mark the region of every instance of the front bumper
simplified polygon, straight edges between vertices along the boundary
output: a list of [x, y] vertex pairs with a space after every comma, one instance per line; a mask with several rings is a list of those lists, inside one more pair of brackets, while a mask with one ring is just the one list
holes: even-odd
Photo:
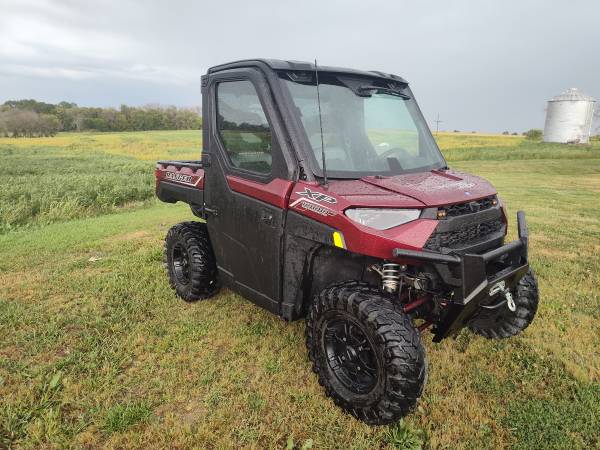
[[452, 298], [441, 319], [434, 329], [434, 342], [438, 342], [462, 329], [478, 310], [481, 303], [493, 296], [498, 286], [503, 283], [506, 288], [512, 290], [529, 269], [528, 256], [528, 232], [523, 211], [518, 211], [517, 216], [519, 239], [482, 254], [442, 254], [430, 252], [399, 249], [394, 249], [393, 256], [399, 259], [417, 261], [423, 263], [431, 263], [445, 283], [454, 289]]

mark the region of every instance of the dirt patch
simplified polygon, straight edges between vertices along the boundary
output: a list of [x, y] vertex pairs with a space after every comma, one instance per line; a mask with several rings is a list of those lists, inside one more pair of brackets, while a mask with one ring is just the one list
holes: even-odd
[[39, 271], [20, 271], [4, 273], [0, 279], [0, 292], [2, 292], [9, 298], [13, 298], [21, 300], [29, 300], [36, 296], [43, 278]]
[[192, 425], [196, 423], [200, 417], [206, 413], [206, 409], [201, 401], [197, 400], [191, 400], [187, 402], [174, 402], [163, 404], [156, 408], [154, 412], [157, 417], [162, 420], [171, 417], [176, 419], [180, 423], [187, 425]]
[[546, 256], [552, 258], [559, 258], [567, 260], [571, 260], [577, 257], [576, 253], [570, 251], [566, 251], [553, 248], [537, 248], [536, 251], [537, 254]]
[[22, 350], [19, 348], [15, 346], [9, 346], [0, 349], [0, 356], [5, 357], [9, 359], [16, 360], [21, 358], [22, 356]]

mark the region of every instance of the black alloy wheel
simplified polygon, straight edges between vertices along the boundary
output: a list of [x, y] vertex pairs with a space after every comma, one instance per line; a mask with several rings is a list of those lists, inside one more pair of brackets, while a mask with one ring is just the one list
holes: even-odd
[[171, 259], [172, 258], [173, 271], [174, 271], [176, 278], [178, 282], [185, 285], [189, 284], [190, 279], [189, 256], [186, 249], [179, 243], [173, 246]]
[[349, 318], [340, 317], [329, 321], [326, 325], [324, 336], [327, 359], [329, 367], [338, 380], [348, 389], [358, 394], [364, 394], [369, 392], [375, 387], [378, 377], [379, 366], [375, 352], [362, 327], [355, 321]]
[[306, 327], [306, 343], [314, 371], [328, 396], [340, 407], [360, 420], [372, 425], [392, 424], [411, 411], [421, 395], [427, 374], [425, 354], [419, 332], [415, 327], [410, 317], [403, 312], [401, 305], [395, 303], [376, 288], [360, 281], [347, 281], [325, 288], [314, 298], [308, 313]]

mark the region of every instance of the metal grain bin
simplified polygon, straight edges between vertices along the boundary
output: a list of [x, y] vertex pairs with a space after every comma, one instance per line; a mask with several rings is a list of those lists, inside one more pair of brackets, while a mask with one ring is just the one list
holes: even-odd
[[553, 98], [548, 102], [546, 118], [544, 130], [544, 142], [571, 143], [588, 143], [590, 134], [595, 101], [593, 98], [583, 94], [576, 88], [570, 88], [561, 94]]

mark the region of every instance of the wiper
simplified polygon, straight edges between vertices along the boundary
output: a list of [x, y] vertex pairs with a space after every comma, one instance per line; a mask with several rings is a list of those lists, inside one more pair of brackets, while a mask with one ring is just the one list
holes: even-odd
[[396, 96], [407, 100], [411, 97], [397, 90], [389, 88], [372, 85], [364, 85], [357, 88], [357, 92], [359, 96], [367, 97], [371, 97], [374, 91]]

